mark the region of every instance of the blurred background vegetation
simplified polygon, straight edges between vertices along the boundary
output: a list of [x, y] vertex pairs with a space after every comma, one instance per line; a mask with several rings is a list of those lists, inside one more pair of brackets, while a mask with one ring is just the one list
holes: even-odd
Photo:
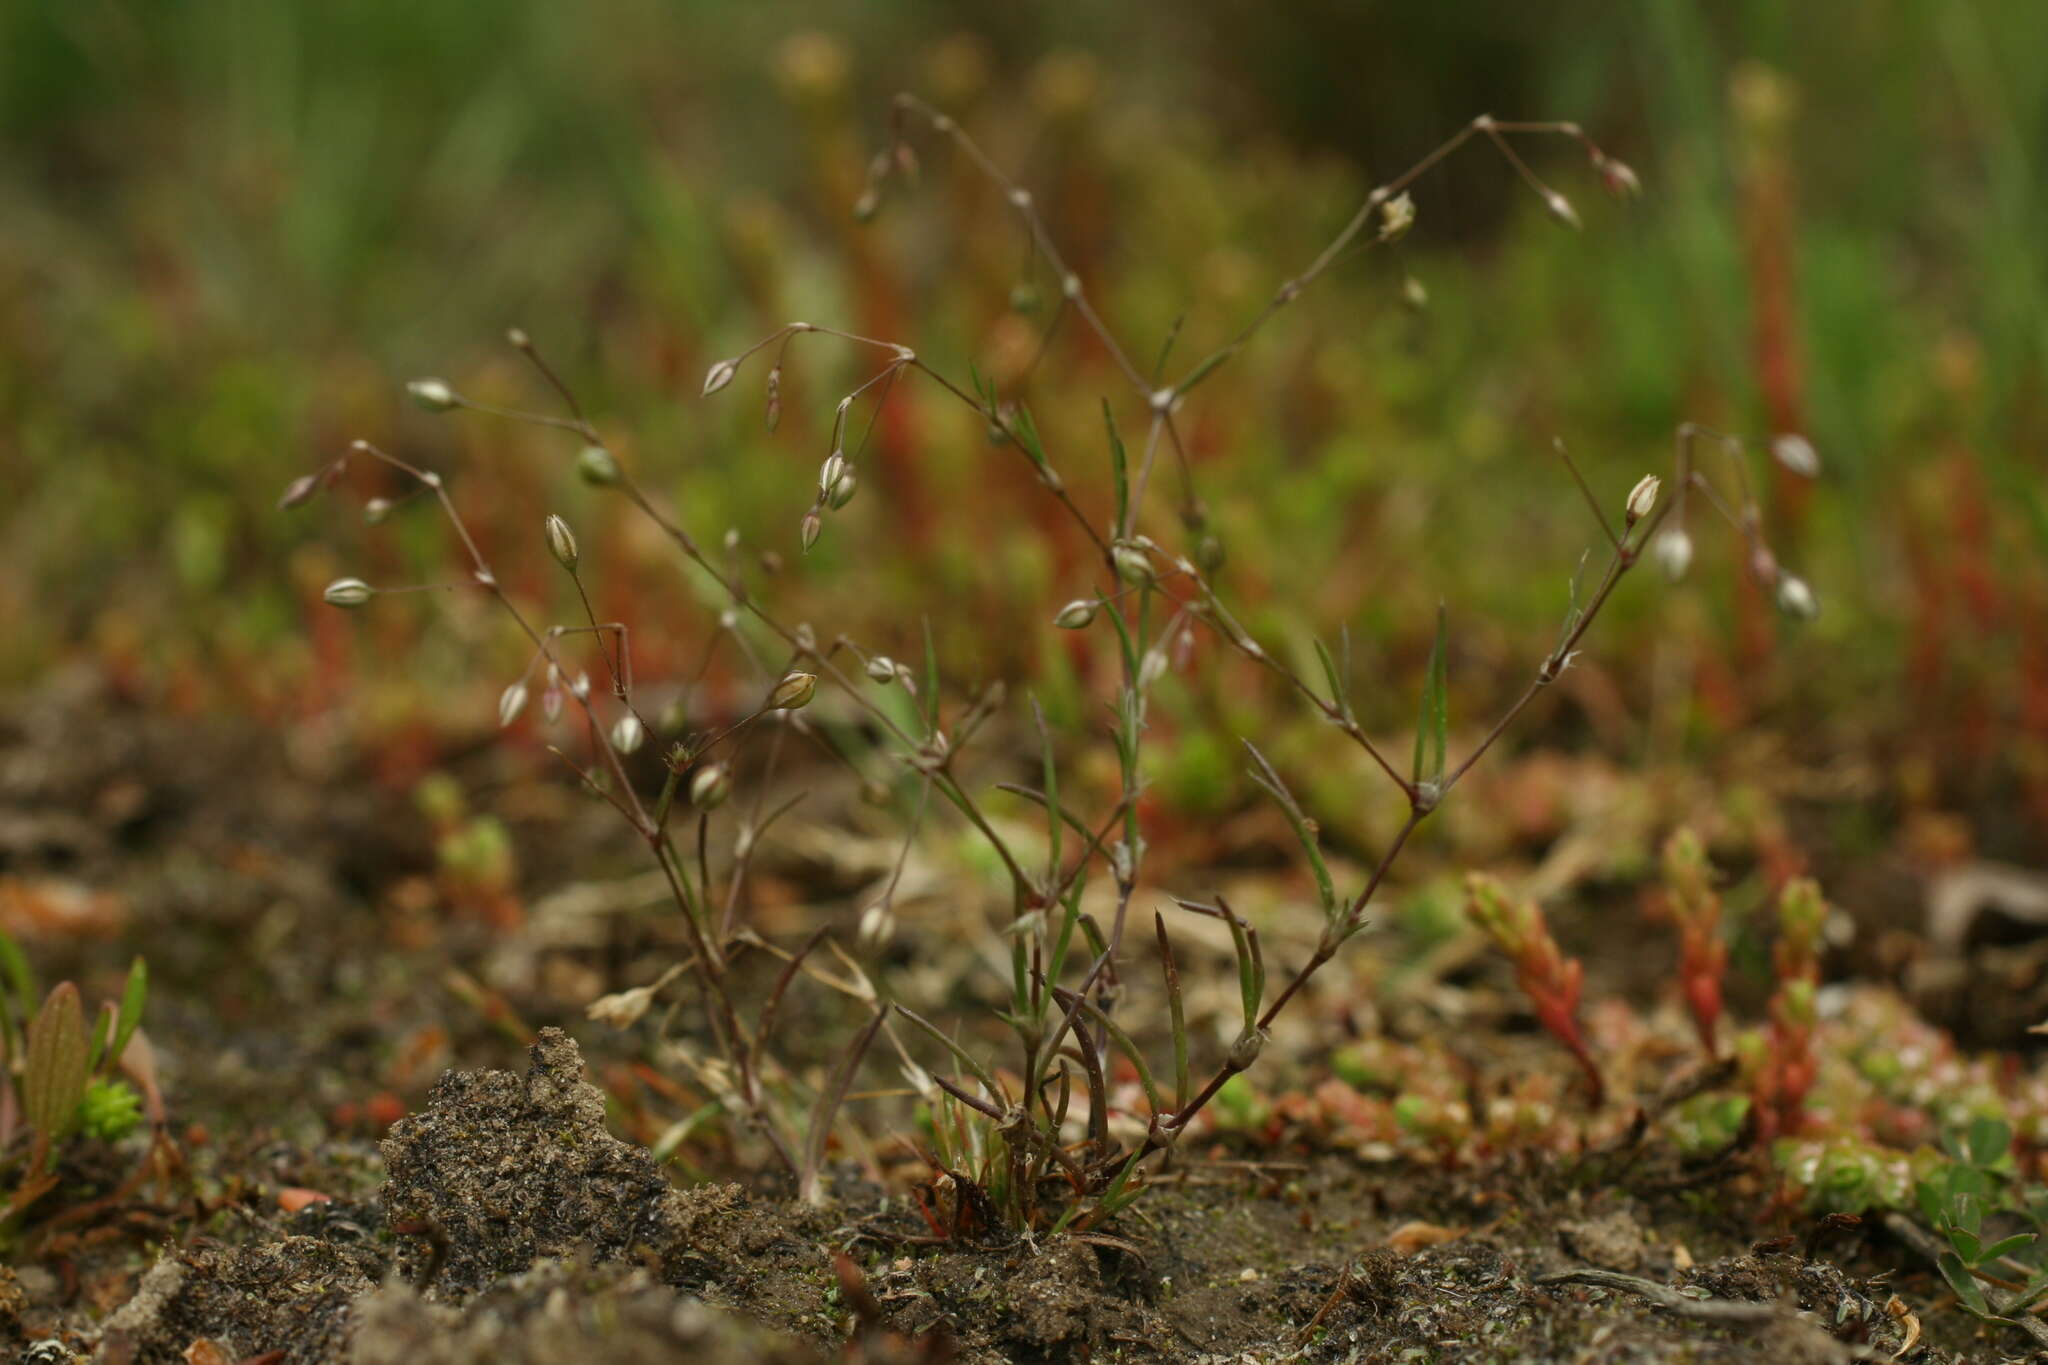
[[[1704, 534], [1692, 579], [1674, 588], [1635, 579], [1599, 632], [1548, 737], [1683, 758], [1749, 747], [1829, 771], [1880, 806], [1963, 805], [2008, 857], [2048, 829], [2048, 265], [2041, 202], [2048, 144], [2048, 7], [2035, 0], [1413, 6], [1371, 3], [717, 3], [377, 0], [341, 5], [10, 0], [0, 10], [0, 678], [16, 687], [83, 660], [145, 705], [389, 725], [422, 709], [481, 731], [522, 655], [493, 620], [432, 593], [346, 618], [317, 602], [332, 576], [431, 582], [456, 568], [444, 528], [414, 510], [371, 528], [333, 502], [281, 515], [279, 489], [362, 435], [445, 470], [509, 582], [550, 593], [539, 518], [560, 509], [582, 530], [606, 612], [637, 622], [643, 677], [684, 669], [711, 625], [670, 556], [569, 474], [574, 445], [533, 429], [413, 410], [402, 381], [433, 373], [482, 398], [546, 406], [502, 334], [524, 326], [572, 382], [622, 458], [674, 498], [701, 539], [733, 526], [786, 561], [768, 590], [787, 613], [904, 656], [930, 611], [953, 677], [1027, 676], [1075, 716], [1073, 665], [1040, 623], [1088, 585], [1088, 566], [1025, 473], [931, 385], [900, 385], [876, 429], [863, 491], [808, 557], [795, 550], [835, 398], [866, 375], [863, 357], [807, 341], [788, 368], [781, 430], [763, 432], [756, 370], [715, 402], [697, 397], [705, 366], [797, 316], [908, 342], [947, 373], [1019, 380], [1047, 316], [1011, 306], [1032, 274], [1014, 217], [947, 149], [923, 140], [923, 180], [863, 226], [850, 213], [899, 88], [947, 108], [1028, 185], [1119, 335], [1148, 355], [1185, 316], [1175, 369], [1222, 341], [1337, 230], [1363, 193], [1474, 115], [1572, 119], [1642, 174], [1643, 199], [1613, 203], [1574, 146], [1530, 144], [1532, 164], [1577, 204], [1586, 230], [1563, 230], [1478, 146], [1418, 189], [1419, 227], [1398, 250], [1354, 257], [1188, 402], [1197, 481], [1231, 559], [1225, 582], [1258, 630], [1308, 660], [1309, 632], [1353, 631], [1371, 725], [1405, 725], [1439, 596], [1451, 606], [1458, 710], [1485, 717], [1547, 649], [1590, 524], [1551, 450], [1564, 437], [1612, 507], [1641, 473], [1667, 470], [1678, 422], [1810, 436], [1825, 471], [1812, 486], [1757, 464], [1774, 544], [1820, 594], [1819, 622], [1793, 630], [1743, 580], [1733, 537]], [[1231, 673], [1167, 696], [1161, 761], [1182, 804], [1198, 810], [1241, 792], [1227, 736], [1293, 718], [1302, 752], [1320, 733], [1279, 696]], [[1102, 350], [1067, 326], [1029, 383], [1040, 426], [1085, 507], [1108, 506], [1099, 399], [1141, 421]], [[1180, 533], [1162, 494], [1150, 525], [1175, 547]]]

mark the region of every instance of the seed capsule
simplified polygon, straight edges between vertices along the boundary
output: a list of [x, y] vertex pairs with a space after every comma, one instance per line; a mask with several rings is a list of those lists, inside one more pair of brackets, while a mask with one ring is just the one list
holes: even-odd
[[610, 733], [611, 746], [621, 754], [630, 754], [638, 750], [645, 741], [646, 734], [645, 729], [638, 717], [629, 712], [615, 722]]
[[766, 709], [796, 710], [808, 705], [815, 695], [817, 680], [815, 674], [799, 671], [792, 671], [781, 680], [770, 694]]
[[1654, 547], [1654, 553], [1660, 567], [1670, 581], [1676, 582], [1684, 577], [1692, 561], [1694, 546], [1689, 534], [1681, 528], [1674, 527], [1659, 534]]
[[1097, 602], [1089, 599], [1076, 599], [1063, 606], [1056, 615], [1054, 623], [1058, 628], [1073, 630], [1085, 628], [1094, 621], [1098, 608]]
[[602, 487], [615, 485], [620, 480], [620, 470], [614, 456], [603, 446], [594, 444], [583, 447], [577, 458], [577, 471], [587, 485]]
[[702, 394], [708, 396], [726, 387], [733, 379], [737, 372], [737, 362], [731, 359], [722, 359], [709, 367], [704, 383]]
[[459, 401], [458, 396], [446, 382], [437, 378], [421, 378], [409, 382], [406, 386], [408, 394], [419, 407], [431, 412], [444, 412], [456, 406]]
[[894, 681], [897, 669], [896, 663], [890, 657], [877, 655], [867, 661], [865, 671], [869, 679], [879, 684], [887, 684]]
[[342, 608], [355, 608], [366, 604], [376, 591], [359, 578], [346, 577], [332, 581], [323, 592], [324, 600], [331, 605]]
[[730, 795], [732, 783], [729, 767], [722, 763], [709, 763], [699, 768], [691, 777], [689, 793], [692, 804], [700, 810], [709, 811], [723, 804]]
[[1789, 573], [1783, 573], [1778, 581], [1777, 602], [1780, 609], [1787, 617], [1800, 622], [1812, 621], [1819, 614], [1819, 604], [1809, 585], [1799, 576]]
[[522, 679], [505, 688], [499, 700], [498, 715], [501, 728], [509, 727], [526, 706], [530, 692]]

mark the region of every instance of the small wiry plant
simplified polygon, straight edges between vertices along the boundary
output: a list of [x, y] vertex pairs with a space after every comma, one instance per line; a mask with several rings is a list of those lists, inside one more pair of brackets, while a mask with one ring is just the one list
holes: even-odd
[[[1509, 706], [1455, 763], [1450, 752], [1447, 612], [1439, 609], [1409, 765], [1400, 768], [1357, 715], [1348, 634], [1334, 650], [1318, 641], [1320, 685], [1262, 645], [1230, 609], [1215, 578], [1223, 555], [1194, 489], [1180, 414], [1190, 396], [1341, 260], [1400, 239], [1416, 222], [1410, 186], [1469, 141], [1490, 143], [1561, 224], [1580, 225], [1571, 203], [1540, 179], [1509, 139], [1532, 134], [1577, 140], [1610, 190], [1633, 195], [1636, 177], [1569, 124], [1473, 120], [1403, 173], [1373, 188], [1337, 235], [1227, 340], [1170, 381], [1139, 366], [1105, 322], [1026, 188], [1012, 180], [950, 117], [907, 95], [893, 104], [891, 146], [874, 160], [857, 212], [865, 219], [918, 168], [911, 134], [928, 128], [996, 187], [1059, 284], [1046, 335], [1072, 315], [1102, 347], [1142, 408], [1144, 437], [1127, 447], [1111, 402], [1102, 402], [1112, 506], [1091, 516], [1023, 403], [977, 372], [952, 378], [907, 344], [808, 322], [789, 322], [707, 370], [704, 395], [727, 391], [750, 362], [766, 355], [765, 423], [773, 432], [782, 413], [782, 377], [800, 342], [833, 341], [879, 357], [877, 370], [836, 401], [827, 450], [795, 532], [809, 550], [859, 488], [860, 403], [877, 410], [902, 380], [924, 379], [972, 412], [999, 446], [1019, 452], [1093, 552], [1095, 580], [1051, 621], [1059, 630], [1107, 632], [1118, 680], [1107, 707], [1119, 781], [1109, 808], [1084, 819], [1063, 793], [1053, 734], [1033, 703], [1042, 752], [1041, 785], [1001, 784], [1044, 814], [1044, 861], [1016, 848], [960, 773], [960, 757], [1004, 702], [998, 685], [947, 714], [929, 628], [921, 669], [781, 619], [746, 580], [736, 532], [715, 556], [632, 478], [523, 331], [511, 340], [565, 404], [566, 416], [507, 410], [469, 399], [442, 380], [415, 381], [412, 396], [431, 411], [468, 410], [529, 421], [574, 435], [582, 478], [626, 497], [726, 599], [717, 634], [756, 656], [756, 636], [783, 652], [777, 667], [760, 658], [761, 704], [733, 722], [686, 735], [663, 753], [659, 796], [643, 800], [633, 776], [654, 725], [642, 711], [626, 624], [598, 620], [579, 576], [580, 550], [566, 521], [549, 517], [543, 536], [583, 609], [575, 622], [541, 627], [502, 588], [439, 476], [364, 442], [285, 491], [287, 507], [335, 485], [352, 456], [380, 462], [434, 496], [469, 558], [472, 584], [495, 598], [533, 647], [529, 666], [501, 695], [500, 721], [511, 723], [539, 687], [550, 720], [572, 703], [587, 735], [590, 766], [562, 758], [630, 824], [662, 871], [688, 933], [687, 975], [698, 987], [717, 1055], [694, 1064], [727, 1116], [763, 1135], [809, 1197], [818, 1197], [826, 1139], [866, 1051], [885, 1029], [932, 1110], [933, 1163], [955, 1184], [956, 1229], [971, 1207], [1014, 1228], [1088, 1229], [1138, 1197], [1147, 1160], [1172, 1149], [1193, 1121], [1260, 1057], [1274, 1021], [1356, 933], [1401, 850], [1509, 728], [1572, 664], [1593, 622], [1649, 546], [1675, 577], [1692, 558], [1682, 514], [1695, 491], [1743, 535], [1750, 565], [1793, 616], [1811, 615], [1812, 595], [1765, 548], [1746, 478], [1730, 500], [1694, 466], [1702, 442], [1743, 466], [1742, 442], [1690, 425], [1676, 433], [1675, 498], [1647, 475], [1620, 502], [1619, 527], [1560, 444], [1559, 451], [1604, 537], [1607, 561], [1590, 587], [1575, 575], [1558, 639]], [[1163, 914], [1152, 920], [1170, 1018], [1172, 1070], [1152, 1066], [1121, 1014], [1132, 904], [1148, 851], [1139, 818], [1151, 694], [1200, 630], [1275, 677], [1354, 745], [1405, 801], [1408, 814], [1358, 888], [1341, 890], [1321, 851], [1319, 827], [1264, 755], [1247, 743], [1252, 779], [1279, 805], [1312, 871], [1323, 927], [1309, 959], [1272, 981], [1256, 928], [1221, 898], [1178, 900], [1180, 908], [1223, 924], [1236, 961], [1240, 1015], [1232, 1041], [1199, 1082], [1176, 951]], [[722, 906], [713, 886], [708, 822], [735, 779], [729, 751], [773, 728], [770, 762], [821, 684], [841, 694], [917, 787], [906, 851], [934, 794], [986, 842], [1009, 885], [1006, 998], [997, 1016], [1015, 1040], [1009, 1065], [997, 1065], [850, 965], [839, 979], [809, 967], [820, 935], [795, 948], [750, 1025], [731, 985], [735, 958], [769, 946], [739, 919], [737, 887], [775, 811], [736, 821]], [[802, 967], [874, 1009], [803, 1107], [771, 1054], [777, 1007]], [[1188, 552], [1172, 553], [1146, 528], [1156, 473], [1167, 459], [1180, 471], [1178, 514]], [[1146, 1107], [1129, 1141], [1112, 1128], [1112, 1067], [1118, 1058], [1135, 1078]], [[673, 975], [594, 1007], [613, 1023], [637, 1018]], [[575, 637], [597, 648], [608, 687], [593, 686], [562, 650]], [[381, 590], [350, 576], [326, 590], [335, 606], [361, 607]], [[895, 878], [861, 922], [863, 939], [886, 935]], [[1083, 909], [1090, 872], [1101, 867], [1110, 883], [1106, 917]], [[916, 1063], [895, 1022], [945, 1055], [936, 1069]], [[1577, 983], [1538, 974], [1567, 1018]], [[672, 837], [694, 806], [695, 846]]]

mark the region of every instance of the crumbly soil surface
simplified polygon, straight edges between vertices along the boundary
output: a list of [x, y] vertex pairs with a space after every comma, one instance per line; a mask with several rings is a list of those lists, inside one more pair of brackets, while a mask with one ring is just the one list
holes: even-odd
[[[146, 1133], [112, 1147], [73, 1143], [51, 1205], [84, 1212], [16, 1236], [0, 1274], [0, 1360], [162, 1362], [940, 1361], [1960, 1361], [2026, 1359], [2022, 1335], [1979, 1328], [1917, 1254], [1874, 1221], [1833, 1229], [1772, 1205], [1768, 1183], [1625, 1147], [1456, 1169], [1284, 1142], [1181, 1151], [1134, 1214], [1092, 1234], [934, 1243], [905, 1187], [875, 1185], [849, 1164], [818, 1208], [726, 1152], [663, 1165], [647, 1149], [654, 1135], [620, 1103], [636, 1073], [578, 1007], [619, 982], [618, 960], [675, 947], [629, 936], [645, 915], [536, 910], [519, 930], [421, 910], [435, 852], [407, 798], [416, 771], [372, 764], [316, 734], [154, 715], [81, 684], [0, 706], [0, 913], [48, 981], [72, 975], [92, 1002], [116, 993], [130, 955], [147, 952], [154, 984], [148, 1019], [171, 1108], [166, 1158], [150, 1161]], [[454, 761], [464, 786], [514, 826], [524, 890], [630, 876], [634, 866], [600, 809], [542, 794], [485, 749]]]

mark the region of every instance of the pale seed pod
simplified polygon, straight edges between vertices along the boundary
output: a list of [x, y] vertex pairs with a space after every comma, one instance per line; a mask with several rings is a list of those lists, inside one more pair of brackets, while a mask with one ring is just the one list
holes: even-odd
[[1241, 1071], [1248, 1069], [1255, 1063], [1262, 1051], [1267, 1036], [1262, 1030], [1246, 1029], [1241, 1031], [1229, 1050], [1228, 1057], [1229, 1064], [1234, 1070]]
[[1771, 445], [1772, 454], [1779, 464], [1796, 475], [1809, 479], [1818, 477], [1821, 467], [1817, 450], [1805, 436], [1787, 432], [1774, 438]]
[[737, 372], [737, 362], [732, 359], [721, 359], [708, 368], [701, 396], [708, 396], [719, 391], [731, 383]]
[[1820, 608], [1816, 597], [1805, 580], [1791, 573], [1783, 573], [1780, 578], [1777, 590], [1777, 603], [1780, 609], [1787, 617], [1796, 621], [1807, 622], [1817, 618]]
[[885, 948], [894, 935], [896, 926], [894, 917], [886, 901], [878, 901], [866, 908], [860, 918], [857, 933], [857, 946], [862, 952], [873, 953]]
[[509, 727], [525, 708], [529, 695], [528, 687], [522, 678], [504, 689], [499, 700], [498, 709], [499, 724], [501, 728]]
[[431, 377], [412, 380], [406, 384], [407, 393], [419, 407], [431, 412], [445, 412], [456, 406], [460, 400], [454, 390], [443, 380]]
[[822, 519], [815, 510], [806, 513], [800, 522], [800, 535], [801, 547], [806, 552], [814, 546], [822, 531]]
[[610, 731], [610, 741], [613, 748], [622, 755], [636, 752], [644, 743], [646, 736], [645, 728], [637, 716], [629, 712], [618, 718]]
[[1419, 278], [1409, 274], [1404, 277], [1401, 288], [1401, 302], [1411, 311], [1419, 313], [1427, 308], [1429, 301], [1428, 289]]
[[545, 520], [545, 532], [551, 552], [564, 569], [574, 573], [579, 561], [579, 550], [574, 534], [562, 516], [551, 514]]
[[781, 413], [780, 388], [781, 366], [778, 364], [770, 370], [767, 378], [765, 424], [767, 431], [772, 434], [778, 427]]
[[878, 684], [887, 684], [893, 682], [896, 676], [897, 664], [887, 656], [878, 655], [869, 659], [865, 666], [865, 672], [869, 679]]
[[1055, 617], [1054, 624], [1060, 629], [1077, 630], [1087, 627], [1095, 618], [1098, 608], [1097, 602], [1089, 599], [1074, 599], [1061, 608]]
[[593, 444], [582, 447], [577, 458], [577, 468], [579, 475], [588, 486], [605, 487], [617, 484], [620, 478], [620, 470], [614, 456], [604, 446]]
[[1682, 527], [1674, 527], [1660, 533], [1652, 550], [1660, 567], [1670, 581], [1677, 582], [1684, 577], [1692, 561], [1694, 550], [1692, 539]]
[[1563, 195], [1553, 190], [1545, 193], [1545, 208], [1551, 216], [1561, 223], [1576, 230], [1582, 227], [1581, 221], [1572, 205]]
[[837, 512], [850, 502], [857, 489], [857, 482], [852, 470], [848, 469], [840, 474], [826, 494], [827, 507]]
[[1112, 558], [1119, 578], [1134, 586], [1149, 585], [1155, 581], [1155, 573], [1150, 558], [1143, 550], [1128, 542], [1119, 542], [1112, 551]]
[[817, 679], [814, 674], [801, 671], [791, 671], [779, 682], [770, 694], [766, 709], [795, 710], [808, 705], [815, 695]]
[[293, 480], [284, 491], [277, 503], [277, 509], [281, 511], [296, 508], [311, 500], [320, 487], [320, 475], [306, 475]]
[[391, 500], [381, 497], [373, 497], [364, 504], [363, 513], [366, 524], [377, 525], [386, 520], [393, 508]]
[[730, 770], [724, 763], [712, 762], [700, 767], [692, 775], [689, 788], [690, 802], [700, 810], [707, 811], [715, 809], [726, 801], [730, 794], [732, 785]]
[[551, 664], [548, 670], [547, 682], [542, 697], [542, 712], [545, 722], [552, 724], [559, 720], [564, 702], [564, 691], [559, 670]]
[[359, 578], [344, 577], [329, 584], [322, 594], [328, 604], [341, 608], [357, 608], [367, 603], [376, 591]]

